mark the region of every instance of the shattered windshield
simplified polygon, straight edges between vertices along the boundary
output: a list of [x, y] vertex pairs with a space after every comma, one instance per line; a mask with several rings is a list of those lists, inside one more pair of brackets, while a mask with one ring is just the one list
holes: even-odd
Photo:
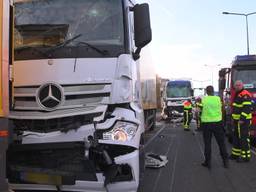
[[173, 83], [168, 83], [166, 90], [167, 97], [169, 98], [186, 97], [190, 97], [191, 95], [191, 86], [189, 84]]
[[233, 82], [237, 81], [235, 80], [240, 80], [244, 83], [244, 87], [247, 89], [248, 89], [252, 88], [250, 89], [256, 88], [256, 69], [252, 69], [248, 70], [234, 70], [233, 78]]
[[74, 37], [81, 33], [81, 37], [72, 42], [67, 45], [69, 47], [74, 47], [81, 46], [81, 42], [85, 45], [86, 43], [95, 46], [103, 46], [107, 47], [120, 46], [124, 46], [124, 24], [122, 2], [121, 0], [28, 0], [24, 1], [18, 2], [15, 5], [15, 23], [14, 38], [15, 50], [21, 50], [22, 48], [33, 47], [50, 47], [57, 46], [65, 41]]

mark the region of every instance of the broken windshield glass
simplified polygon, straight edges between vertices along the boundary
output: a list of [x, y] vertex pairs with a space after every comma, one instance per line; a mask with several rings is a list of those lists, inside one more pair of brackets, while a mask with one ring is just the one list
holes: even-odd
[[[86, 42], [88, 47], [88, 45], [99, 46], [124, 46], [124, 27], [122, 1], [120, 0], [78, 0], [74, 1], [66, 0], [32, 0], [30, 1], [20, 2], [15, 4], [15, 48], [20, 48], [23, 46], [47, 47], [56, 46], [66, 41], [66, 40], [74, 38], [78, 34], [83, 34], [79, 39], [80, 42]], [[71, 42], [64, 47], [72, 47], [81, 46], [81, 43]]]

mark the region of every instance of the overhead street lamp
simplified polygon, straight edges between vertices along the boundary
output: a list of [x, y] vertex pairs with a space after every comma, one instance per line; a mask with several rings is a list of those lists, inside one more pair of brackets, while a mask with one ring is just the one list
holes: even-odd
[[214, 77], [213, 76], [214, 72], [214, 68], [217, 67], [221, 66], [221, 64], [211, 65], [206, 64], [203, 66], [207, 67], [210, 67], [211, 69], [211, 80], [212, 86], [214, 86], [213, 81]]
[[241, 13], [226, 12], [223, 12], [223, 14], [230, 15], [232, 15], [245, 16], [246, 20], [246, 27], [247, 41], [247, 54], [249, 55], [250, 54], [249, 51], [249, 39], [248, 24], [248, 16], [256, 14], [256, 12], [252, 12], [247, 14]]

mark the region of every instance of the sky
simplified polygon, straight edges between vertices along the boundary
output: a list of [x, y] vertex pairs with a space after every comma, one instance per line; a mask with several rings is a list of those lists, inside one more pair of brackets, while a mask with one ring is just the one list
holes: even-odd
[[[150, 12], [152, 32], [153, 35], [151, 44], [149, 46], [151, 50], [153, 59], [157, 72], [161, 77], [174, 79], [181, 78], [191, 78], [194, 82], [195, 87], [203, 87], [213, 82], [215, 88], [217, 88], [218, 80], [218, 70], [222, 67], [228, 67], [233, 59], [237, 55], [243, 55], [247, 54], [246, 32], [246, 24], [244, 16], [226, 15], [222, 15], [222, 11], [240, 13], [247, 13], [256, 12], [256, 0], [138, 0], [139, 3], [148, 2], [150, 7]], [[250, 54], [256, 54], [256, 14], [248, 16], [249, 30], [249, 36]]]

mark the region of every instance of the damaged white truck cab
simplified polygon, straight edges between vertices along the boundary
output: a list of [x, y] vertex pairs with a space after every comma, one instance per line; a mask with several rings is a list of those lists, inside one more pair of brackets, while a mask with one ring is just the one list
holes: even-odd
[[147, 4], [137, 4], [130, 0], [15, 0], [14, 5], [14, 62], [12, 68], [12, 96], [10, 117], [14, 134], [8, 151], [7, 174], [11, 189], [27, 190], [90, 191], [109, 191], [113, 192], [136, 191], [138, 187], [140, 175], [140, 165], [139, 161], [141, 137], [144, 131], [144, 125], [143, 108], [141, 108], [139, 58], [140, 50], [151, 41], [151, 32], [149, 16], [149, 9]]

